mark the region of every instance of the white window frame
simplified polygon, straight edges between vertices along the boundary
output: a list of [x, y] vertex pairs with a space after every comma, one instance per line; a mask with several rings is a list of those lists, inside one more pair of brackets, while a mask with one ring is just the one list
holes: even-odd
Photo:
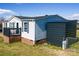
[[[25, 32], [29, 33], [29, 21], [24, 21], [23, 24], [23, 32]], [[25, 24], [26, 22], [26, 26]], [[26, 29], [26, 30], [25, 31], [25, 29]]]

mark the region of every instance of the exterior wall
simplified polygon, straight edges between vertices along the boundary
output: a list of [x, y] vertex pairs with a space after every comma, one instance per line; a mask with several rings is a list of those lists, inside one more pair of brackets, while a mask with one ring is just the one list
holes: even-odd
[[2, 34], [4, 33], [4, 29], [3, 31], [4, 25], [4, 21], [2, 24]]
[[45, 26], [46, 22], [41, 20], [40, 20], [36, 22], [35, 27], [35, 39], [36, 41], [41, 39], [45, 39], [46, 37], [46, 31]]
[[50, 22], [52, 23], [47, 23], [47, 41], [49, 44], [53, 44], [58, 46], [62, 46], [62, 42], [64, 39], [66, 35], [65, 30], [66, 32], [65, 28], [66, 30], [66, 24], [64, 23], [54, 22]]
[[[12, 18], [7, 22], [3, 22], [2, 25], [2, 31], [4, 34], [4, 27], [5, 29], [4, 23], [7, 23], [7, 29], [9, 29], [9, 23], [10, 23], [14, 22], [15, 24], [14, 28], [15, 27], [16, 29], [16, 24], [18, 23], [20, 24], [18, 24], [20, 29], [22, 26], [22, 24], [21, 19], [17, 18], [18, 17], [14, 17]], [[5, 33], [10, 34], [8, 31]]]
[[66, 27], [66, 37], [76, 37], [76, 31], [77, 27], [76, 29], [77, 23], [77, 21], [76, 20], [72, 20], [72, 21], [67, 22]]
[[54, 16], [47, 18], [36, 21], [35, 28], [35, 37], [36, 41], [39, 40], [48, 38], [47, 37], [47, 31], [46, 26], [47, 22], [64, 22], [65, 19], [62, 18], [58, 16]]
[[29, 21], [29, 33], [23, 31], [22, 34], [22, 36], [20, 37], [26, 38], [30, 40], [35, 41], [35, 21]]
[[2, 28], [4, 28], [4, 21], [2, 24]]
[[16, 24], [19, 23], [19, 28], [22, 28], [22, 23], [21, 19], [20, 19], [16, 17], [15, 17], [7, 23], [7, 27], [9, 27], [9, 23], [10, 23], [14, 22], [15, 24], [15, 28], [16, 26]]
[[21, 19], [20, 19], [16, 17], [14, 17], [14, 18], [9, 21], [10, 22], [4, 22], [2, 25], [4, 29], [4, 23], [7, 23], [7, 28], [9, 28], [9, 23], [10, 23], [14, 22], [15, 24], [15, 28], [16, 26], [16, 24], [19, 23], [19, 28], [23, 27], [22, 26], [22, 24]]
[[[19, 24], [19, 28], [21, 28], [22, 32], [21, 30], [21, 35], [22, 39], [21, 39], [23, 43], [27, 43], [28, 45], [28, 43], [32, 45], [36, 43], [34, 42], [35, 40], [35, 21], [28, 21], [29, 23], [29, 32], [24, 32], [23, 29], [23, 25], [24, 27], [23, 22], [25, 21], [21, 21], [19, 18], [15, 17], [8, 22], [7, 23], [7, 28], [9, 28], [9, 23], [10, 23], [14, 22], [15, 24], [15, 28], [16, 26], [16, 24], [19, 23], [18, 26]], [[3, 29], [4, 27], [4, 22], [3, 24]], [[26, 21], [27, 21], [27, 20], [26, 19]]]

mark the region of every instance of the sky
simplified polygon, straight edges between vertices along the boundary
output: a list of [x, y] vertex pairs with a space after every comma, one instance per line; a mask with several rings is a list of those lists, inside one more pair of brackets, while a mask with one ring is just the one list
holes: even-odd
[[70, 19], [79, 19], [79, 3], [0, 3], [0, 17], [4, 17], [13, 15], [24, 16], [34, 16], [47, 15], [53, 15], [57, 14], [65, 18]]

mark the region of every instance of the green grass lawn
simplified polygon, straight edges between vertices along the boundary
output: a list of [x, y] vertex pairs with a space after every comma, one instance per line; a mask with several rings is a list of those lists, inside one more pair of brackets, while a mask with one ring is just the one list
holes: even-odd
[[[46, 44], [41, 44], [33, 46], [27, 45], [23, 43], [19, 42], [17, 42], [9, 44], [4, 43], [2, 37], [0, 37], [0, 56], [44, 56], [42, 55], [46, 56], [51, 55], [55, 55], [55, 53], [53, 53], [53, 49], [58, 50], [58, 49], [61, 50], [61, 48], [59, 47], [53, 46]], [[51, 50], [52, 50], [52, 51], [51, 52]]]
[[[0, 56], [65, 56], [63, 55], [68, 56], [75, 56], [75, 55], [79, 56], [79, 42], [77, 42], [75, 43], [69, 46], [71, 47], [65, 50], [63, 50], [59, 47], [53, 45], [45, 44], [47, 43], [43, 44], [39, 44], [34, 46], [27, 45], [23, 43], [19, 42], [11, 43], [12, 44], [7, 44], [3, 42], [3, 38], [1, 36], [0, 39]], [[77, 38], [79, 34], [79, 31], [77, 31]]]

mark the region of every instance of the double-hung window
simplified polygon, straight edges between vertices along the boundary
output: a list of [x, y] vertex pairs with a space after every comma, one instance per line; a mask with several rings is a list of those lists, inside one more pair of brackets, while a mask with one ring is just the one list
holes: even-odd
[[24, 25], [24, 32], [27, 32], [28, 34], [29, 30], [29, 22], [26, 22], [25, 20]]
[[11, 23], [9, 23], [9, 27], [11, 28], [15, 28], [15, 23], [13, 22]]

